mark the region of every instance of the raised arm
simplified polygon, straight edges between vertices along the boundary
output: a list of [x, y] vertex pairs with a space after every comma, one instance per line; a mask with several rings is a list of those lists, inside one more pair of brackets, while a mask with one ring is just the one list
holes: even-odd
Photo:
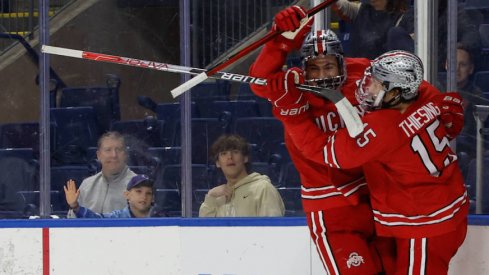
[[[304, 9], [298, 6], [292, 6], [281, 11], [275, 16], [272, 31], [279, 29], [285, 32], [278, 36], [276, 38], [265, 44], [259, 55], [250, 68], [250, 75], [256, 77], [267, 78], [276, 73], [281, 71], [285, 63], [288, 54], [296, 50], [300, 49], [304, 39], [310, 31], [313, 23], [313, 17], [307, 19]], [[266, 95], [267, 90], [265, 86], [251, 85], [252, 90], [256, 95], [264, 98], [268, 98], [267, 93]]]
[[346, 19], [353, 20], [357, 15], [359, 11], [361, 4], [361, 2], [351, 2], [347, 0], [338, 0], [333, 8], [333, 10], [337, 11], [341, 17]]

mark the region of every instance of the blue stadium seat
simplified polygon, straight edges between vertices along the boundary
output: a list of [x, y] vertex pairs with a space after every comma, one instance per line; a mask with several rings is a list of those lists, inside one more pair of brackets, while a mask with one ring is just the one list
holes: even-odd
[[24, 123], [13, 123], [5, 124], [1, 125], [0, 130], [0, 144], [1, 148], [32, 148], [38, 152], [39, 150], [39, 122], [26, 122]]
[[196, 100], [204, 98], [212, 98], [218, 100], [225, 100], [229, 99], [230, 91], [230, 83], [227, 81], [221, 81], [217, 80], [210, 82], [204, 82], [194, 87], [190, 91], [192, 100]]
[[482, 48], [479, 55], [477, 62], [476, 62], [478, 70], [482, 71], [486, 71], [489, 70], [489, 47], [487, 48]]
[[35, 165], [37, 164], [36, 157], [35, 159], [34, 150], [31, 148], [2, 148], [4, 149], [0, 149], [0, 159], [11, 158], [16, 158], [21, 159], [27, 162], [27, 163], [31, 163]]
[[253, 99], [257, 98], [252, 91], [249, 84], [247, 83], [241, 83], [238, 89], [238, 93], [236, 97], [239, 100], [246, 100]]
[[211, 112], [210, 117], [218, 118], [222, 118], [229, 117], [229, 121], [239, 118], [244, 117], [256, 117], [260, 115], [259, 107], [255, 100], [235, 100], [233, 101], [213, 101], [210, 108]]
[[259, 173], [263, 175], [267, 175], [270, 179], [273, 185], [275, 186], [279, 186], [280, 184], [280, 168], [274, 165], [267, 162], [252, 162], [250, 172], [255, 172]]
[[438, 82], [436, 86], [441, 88], [441, 87], [445, 88], [447, 84], [447, 72], [445, 71], [441, 72], [438, 72], [437, 76], [437, 80]]
[[[156, 188], [169, 189], [177, 189], [181, 190], [181, 167], [180, 163], [175, 165], [168, 165], [163, 168], [160, 175], [158, 177], [156, 184]], [[212, 169], [208, 165], [200, 164], [192, 164], [192, 189], [209, 189], [211, 184], [213, 183], [214, 177]]]
[[87, 162], [86, 151], [89, 147], [97, 146], [97, 141], [100, 135], [96, 120], [94, 109], [91, 107], [68, 107], [64, 108], [51, 108], [51, 119], [54, 126], [54, 139], [55, 143], [53, 157], [56, 162], [62, 164], [78, 164]]
[[204, 201], [205, 200], [205, 196], [208, 192], [210, 190], [206, 189], [197, 189], [193, 190], [193, 211], [195, 214], [195, 216], [198, 216], [199, 210], [201, 205]]
[[[39, 137], [40, 131], [38, 122], [24, 122], [22, 123], [12, 123], [4, 124], [0, 126], [0, 148], [32, 148], [34, 152], [34, 157], [38, 159], [39, 151]], [[52, 136], [50, 140], [51, 149], [54, 149], [54, 139]], [[54, 132], [54, 126], [52, 123], [50, 126], [51, 136]]]
[[119, 90], [120, 80], [116, 75], [108, 75], [107, 86], [103, 87], [80, 87], [64, 88], [61, 93], [60, 107], [77, 107], [88, 106], [94, 108], [100, 132], [104, 132], [108, 130], [112, 122], [120, 120]]
[[483, 92], [483, 96], [484, 98], [489, 100], [489, 92]]
[[[161, 103], [156, 106], [156, 111], [157, 119], [161, 120], [170, 121], [179, 120], [180, 118], [181, 107], [179, 102], [174, 102], [176, 103]], [[191, 116], [194, 117], [199, 117], [199, 111], [195, 102], [191, 102]]]
[[285, 207], [285, 216], [303, 216], [305, 215], [302, 207], [301, 198], [301, 188], [290, 188], [280, 187], [282, 188], [278, 188], [278, 190], [283, 200]]
[[196, 103], [197, 108], [200, 113], [200, 117], [211, 117], [209, 112], [212, 105], [213, 101], [218, 100], [224, 101], [229, 100], [230, 90], [230, 86], [229, 82], [225, 81], [216, 81], [214, 82], [205, 82], [198, 85], [194, 87], [190, 90], [191, 96], [191, 100]]
[[271, 152], [273, 155], [277, 155], [275, 157], [277, 160], [274, 162], [278, 162], [278, 161], [283, 164], [284, 164], [291, 161], [290, 155], [286, 147], [285, 142], [280, 142], [282, 143], [278, 143], [272, 150]]
[[474, 74], [474, 84], [480, 88], [484, 92], [489, 92], [489, 71], [479, 71]]
[[181, 160], [181, 147], [180, 147], [174, 146], [176, 147], [152, 147], [148, 148], [148, 152], [151, 157], [157, 158], [157, 161], [159, 165], [164, 166], [174, 164], [180, 164]]
[[242, 136], [251, 144], [256, 144], [260, 154], [258, 159], [255, 158], [255, 161], [268, 161], [271, 150], [275, 145], [284, 141], [283, 130], [283, 126], [280, 121], [272, 117], [251, 117], [247, 118], [238, 118], [235, 123], [234, 128], [234, 133]]
[[94, 87], [89, 87], [85, 88], [63, 88], [61, 96], [60, 107], [77, 107], [86, 106], [93, 107], [97, 118], [99, 130], [103, 132], [107, 131], [113, 122], [120, 120], [120, 109], [118, 99], [118, 95], [116, 96], [114, 91], [108, 88]]
[[87, 151], [86, 149], [86, 154], [87, 164], [90, 170], [96, 173], [101, 171], [101, 165], [97, 158], [97, 152], [98, 148], [96, 147], [88, 147]]
[[293, 162], [287, 162], [284, 166], [281, 173], [281, 186], [288, 187], [299, 187], [301, 186], [300, 182], [300, 176], [296, 168], [295, 167]]
[[241, 84], [237, 96], [236, 95], [237, 100], [255, 100], [257, 105], [258, 105], [259, 115], [256, 116], [267, 117], [271, 117], [273, 116], [272, 111], [272, 105], [267, 99], [254, 95], [250, 88], [249, 84]]
[[[176, 131], [178, 122], [180, 123], [181, 112], [180, 103], [161, 103], [157, 105], [156, 110], [156, 115], [158, 120], [164, 120], [165, 122], [163, 134], [162, 146], [172, 146], [175, 138], [175, 135], [179, 135], [180, 133]], [[195, 102], [191, 102], [191, 114], [192, 118], [200, 118], [200, 113]]]
[[260, 115], [262, 117], [273, 117], [272, 108], [272, 104], [266, 99], [261, 98], [257, 98], [256, 100], [258, 105], [259, 105]]
[[[23, 204], [24, 205], [23, 214], [26, 218], [30, 216], [38, 216], [40, 207], [40, 190], [36, 190], [32, 191], [18, 191], [18, 197], [20, 197]], [[50, 194], [51, 206], [51, 214], [57, 215], [62, 217], [66, 216], [68, 210], [68, 206], [65, 199], [64, 190], [61, 194], [58, 190], [51, 190]]]
[[465, 0], [465, 4], [464, 8], [468, 10], [469, 9], [489, 9], [489, 2], [486, 0]]
[[140, 120], [131, 120], [117, 121], [111, 124], [111, 131], [117, 131], [125, 136], [126, 145], [130, 147], [138, 146], [147, 148], [148, 147], [156, 147], [163, 146], [164, 126], [165, 122], [152, 117], [148, 117], [148, 118]]
[[[192, 163], [199, 164], [208, 164], [209, 152], [210, 147], [215, 140], [221, 135], [229, 132], [229, 126], [228, 121], [223, 121], [216, 118], [195, 118], [191, 120], [192, 142]], [[175, 137], [174, 146], [181, 146], [180, 134], [180, 123], [178, 123], [176, 129], [176, 133]]]
[[[39, 190], [38, 171], [37, 166], [33, 163], [22, 159], [26, 156], [18, 157], [14, 156], [14, 157], [8, 155], [0, 158], [0, 217], [5, 217], [22, 216], [26, 206], [21, 198], [18, 194], [19, 191], [32, 191]], [[22, 152], [23, 155], [26, 152]]]
[[479, 32], [481, 40], [482, 46], [482, 47], [487, 48], [489, 47], [489, 24], [480, 24], [479, 27]]
[[166, 213], [171, 217], [181, 217], [182, 212], [181, 211], [181, 195], [179, 189], [155, 189], [155, 202], [159, 209]]
[[65, 186], [67, 181], [70, 179], [74, 180], [78, 188], [84, 179], [96, 173], [89, 167], [85, 165], [67, 165], [63, 166], [51, 167], [51, 190], [58, 191], [64, 195], [64, 191], [63, 187]]
[[129, 167], [134, 173], [138, 174], [142, 174], [146, 175], [150, 178], [154, 180], [156, 177], [156, 167], [142, 165], [134, 166], [129, 165]]

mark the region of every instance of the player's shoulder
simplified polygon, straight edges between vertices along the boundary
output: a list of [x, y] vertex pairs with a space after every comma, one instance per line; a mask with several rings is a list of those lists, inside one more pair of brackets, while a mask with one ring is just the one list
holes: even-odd
[[368, 67], [370, 66], [371, 62], [369, 59], [365, 58], [352, 58], [346, 57], [344, 60], [345, 63], [347, 68], [347, 72], [350, 72], [351, 70], [358, 71], [356, 70], [361, 71], [361, 73]]
[[402, 119], [402, 114], [398, 110], [390, 109], [381, 109], [376, 111], [367, 112], [364, 116], [362, 120], [373, 128], [377, 130], [381, 129], [388, 131], [393, 127], [397, 128], [399, 123]]
[[437, 89], [437, 88], [426, 81], [422, 81], [418, 89], [419, 95], [418, 100], [429, 100], [433, 98], [441, 93], [441, 91]]

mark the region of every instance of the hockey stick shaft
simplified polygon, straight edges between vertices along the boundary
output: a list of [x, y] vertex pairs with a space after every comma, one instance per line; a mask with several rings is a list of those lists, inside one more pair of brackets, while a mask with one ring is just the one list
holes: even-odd
[[[186, 82], [177, 87], [171, 91], [173, 97], [177, 97], [193, 87], [204, 81], [211, 76], [221, 70], [263, 45], [277, 36], [282, 33], [278, 30], [274, 31], [275, 32], [270, 32], [266, 35], [257, 41], [246, 47], [240, 51], [228, 57], [223, 61], [212, 67], [207, 71], [198, 75]], [[337, 1], [338, 0], [325, 0], [325, 1], [317, 5], [306, 12], [309, 18], [313, 15]]]
[[[205, 69], [196, 68], [170, 64], [127, 57], [118, 56], [85, 51], [71, 49], [53, 46], [43, 45], [40, 52], [56, 55], [90, 60], [100, 62], [112, 63], [148, 69], [177, 73], [182, 73], [196, 75], [207, 72]], [[211, 78], [243, 83], [262, 85], [266, 85], [266, 79], [248, 76], [239, 74], [223, 72], [218, 72], [211, 77]]]
[[[63, 56], [90, 60], [100, 62], [112, 63], [155, 70], [178, 73], [183, 73], [197, 75], [207, 71], [203, 69], [188, 67], [138, 59], [126, 57], [91, 52], [51, 46], [43, 45], [40, 52]], [[311, 92], [328, 99], [334, 103], [343, 119], [350, 135], [354, 137], [363, 131], [363, 124], [355, 109], [351, 104], [340, 92], [333, 90], [318, 87], [303, 85], [298, 85], [298, 88], [304, 91]], [[217, 72], [211, 76], [211, 78], [242, 83], [260, 85], [264, 86], [267, 85], [267, 80], [262, 78], [253, 77], [246, 75], [224, 72]]]

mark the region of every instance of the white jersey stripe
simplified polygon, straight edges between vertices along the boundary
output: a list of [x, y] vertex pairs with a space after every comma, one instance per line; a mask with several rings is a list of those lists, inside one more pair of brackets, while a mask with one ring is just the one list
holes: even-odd
[[[427, 246], [427, 240], [426, 238], [423, 238], [419, 239], [410, 239], [409, 254], [409, 261], [408, 274], [411, 275], [425, 275], [426, 273], [426, 268]], [[416, 248], [417, 246], [421, 246], [420, 252], [420, 256], [416, 252]], [[418, 265], [419, 263], [419, 267], [415, 267]], [[416, 269], [419, 268], [419, 270]]]
[[338, 164], [335, 151], [334, 149], [335, 147], [334, 148], [335, 142], [335, 135], [332, 136], [331, 149], [331, 154], [332, 160], [335, 166], [335, 167], [340, 168], [340, 166]]
[[448, 215], [444, 216], [441, 218], [428, 221], [424, 222], [388, 222], [380, 220], [375, 216], [374, 215], [374, 220], [379, 223], [383, 225], [390, 226], [398, 226], [402, 225], [409, 226], [413, 226], [426, 225], [440, 223], [444, 221], [448, 220], [454, 217], [456, 213], [460, 210], [460, 207], [454, 209], [453, 212]]
[[[326, 237], [326, 227], [324, 223], [323, 211], [318, 211], [319, 216], [318, 216], [321, 228], [322, 228], [321, 232], [322, 232], [320, 240], [325, 249], [327, 253], [327, 257], [329, 261], [330, 264], [333, 268], [334, 269], [332, 274], [336, 275], [340, 274], [337, 266], [330, 246]], [[330, 274], [331, 274], [329, 270], [328, 272]]]
[[410, 239], [409, 254], [409, 266], [408, 275], [413, 275], [414, 266], [415, 252], [415, 239]]
[[305, 199], [318, 199], [330, 197], [339, 195], [343, 195], [342, 194], [341, 192], [332, 192], [332, 193], [317, 195], [306, 195], [302, 194], [301, 197]]
[[322, 191], [330, 189], [335, 189], [335, 187], [331, 185], [327, 186], [319, 187], [313, 187], [311, 188], [303, 186], [302, 185], [301, 189], [306, 192], [318, 191]]
[[[454, 214], [459, 211], [461, 205], [463, 205], [466, 203], [467, 195], [467, 191], [465, 191], [464, 194], [455, 200], [449, 205], [432, 213], [428, 215], [408, 216], [407, 216], [400, 214], [391, 214], [383, 213], [377, 210], [373, 210], [373, 213], [378, 216], [387, 218], [391, 218], [396, 217], [402, 219], [413, 220], [420, 219], [431, 218], [435, 217], [441, 213], [446, 212], [452, 209], [452, 214]], [[453, 208], [457, 205], [460, 205], [456, 208]]]
[[[312, 226], [312, 232], [314, 235], [314, 242], [316, 246], [317, 251], [322, 261], [325, 266], [325, 268], [327, 275], [331, 275], [330, 274], [326, 265], [326, 261], [322, 252], [322, 250], [319, 241], [319, 237], [316, 232], [317, 232], [317, 227], [315, 215], [316, 213], [320, 214], [317, 212], [311, 212], [310, 215]], [[323, 228], [322, 231], [326, 229], [324, 228]]]
[[421, 250], [422, 254], [420, 266], [420, 275], [424, 275], [426, 271], [426, 265], [427, 247], [427, 240], [426, 238], [422, 238], [421, 240], [422, 242], [422, 248]]
[[357, 191], [362, 187], [367, 185], [366, 181], [365, 183], [363, 183], [354, 188], [348, 192], [344, 193], [344, 196], [349, 196]]

